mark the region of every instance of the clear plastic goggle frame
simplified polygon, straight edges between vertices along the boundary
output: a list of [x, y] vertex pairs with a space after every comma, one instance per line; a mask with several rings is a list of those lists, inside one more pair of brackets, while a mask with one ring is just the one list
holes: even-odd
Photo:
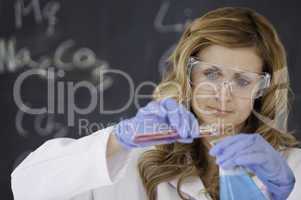
[[232, 95], [242, 98], [253, 98], [255, 99], [261, 97], [270, 85], [270, 74], [266, 72], [258, 73], [243, 70], [233, 67], [227, 67], [215, 64], [209, 63], [203, 61], [198, 58], [193, 57], [189, 57], [188, 64], [188, 74], [190, 85], [191, 85], [201, 91], [201, 93], [208, 94], [214, 94], [222, 87], [228, 87]]

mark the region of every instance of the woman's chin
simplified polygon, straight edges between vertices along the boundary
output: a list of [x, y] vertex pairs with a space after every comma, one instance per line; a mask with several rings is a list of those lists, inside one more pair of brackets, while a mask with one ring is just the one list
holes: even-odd
[[232, 123], [218, 123], [214, 122], [208, 123], [202, 122], [201, 125], [203, 127], [210, 127], [211, 132], [210, 133], [209, 135], [212, 135], [221, 137], [225, 136], [234, 135], [237, 131], [234, 124]]

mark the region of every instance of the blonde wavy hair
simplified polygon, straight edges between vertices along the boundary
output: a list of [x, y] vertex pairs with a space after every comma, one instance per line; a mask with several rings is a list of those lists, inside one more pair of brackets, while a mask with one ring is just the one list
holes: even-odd
[[[203, 49], [211, 45], [219, 45], [232, 48], [241, 47], [255, 47], [259, 56], [263, 59], [264, 63], [263, 71], [271, 73], [271, 85], [263, 96], [255, 100], [253, 110], [256, 112], [252, 112], [246, 121], [243, 131], [250, 133], [260, 133], [276, 150], [284, 150], [280, 147], [292, 147], [298, 144], [292, 132], [288, 132], [286, 128], [288, 115], [290, 107], [289, 101], [292, 93], [290, 88], [285, 50], [272, 24], [264, 17], [253, 10], [248, 8], [234, 7], [225, 7], [211, 11], [195, 20], [187, 26], [178, 43], [175, 49], [168, 60], [168, 68], [161, 81], [155, 89], [153, 93], [153, 100], [159, 100], [166, 97], [172, 97], [187, 107], [192, 113], [191, 104], [192, 92], [187, 75], [187, 67], [188, 57], [195, 55]], [[176, 143], [155, 146], [155, 149], [145, 151], [140, 157], [138, 163], [139, 173], [141, 178], [149, 200], [154, 200], [157, 198], [156, 191], [158, 184], [178, 178], [177, 188], [177, 192], [182, 199], [186, 199], [181, 192], [180, 188], [184, 180], [191, 176], [196, 176], [200, 178], [204, 184], [207, 192], [213, 199], [219, 199], [219, 179], [218, 169], [216, 165], [210, 162], [210, 158], [208, 154], [209, 149], [202, 139], [195, 139], [192, 144]], [[268, 124], [260, 119], [257, 113], [271, 120]], [[282, 122], [281, 126], [278, 125]]]

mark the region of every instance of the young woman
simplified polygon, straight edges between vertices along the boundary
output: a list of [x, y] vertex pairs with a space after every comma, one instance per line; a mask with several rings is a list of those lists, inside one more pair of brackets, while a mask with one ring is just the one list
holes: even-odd
[[[144, 107], [140, 109], [134, 117], [121, 121], [115, 126], [111, 126], [79, 139], [60, 138], [49, 140], [28, 156], [13, 172], [11, 182], [15, 200], [94, 200], [109, 199], [120, 200], [126, 199], [137, 200], [148, 199], [152, 200], [159, 199], [169, 200], [184, 199], [219, 199], [219, 166], [226, 169], [242, 165], [252, 173], [252, 178], [267, 199], [285, 199], [296, 200], [301, 198], [301, 150], [294, 147], [298, 142], [286, 129], [289, 83], [285, 51], [272, 25], [262, 16], [247, 8], [235, 8], [227, 7], [214, 10], [195, 20], [187, 27], [169, 60], [169, 67], [160, 83], [153, 93], [154, 99]], [[136, 142], [135, 137], [151, 132], [161, 131], [165, 128], [173, 129], [176, 134], [173, 138], [157, 140], [142, 143]], [[214, 125], [220, 135], [212, 137], [200, 137], [207, 133], [199, 129], [206, 125]], [[212, 138], [220, 140], [211, 148]]]

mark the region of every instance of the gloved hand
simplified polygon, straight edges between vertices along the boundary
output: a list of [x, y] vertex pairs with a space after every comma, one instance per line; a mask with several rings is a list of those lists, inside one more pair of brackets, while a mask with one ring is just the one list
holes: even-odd
[[[159, 101], [154, 100], [150, 102], [144, 107], [139, 109], [136, 115], [132, 118], [123, 120], [118, 123], [115, 127], [114, 132], [117, 139], [126, 149], [130, 149], [136, 147], [142, 147], [161, 144], [166, 144], [171, 143], [176, 141], [184, 143], [191, 143], [193, 139], [199, 136], [199, 127], [198, 122], [194, 115], [189, 111], [181, 104], [177, 103], [174, 99], [170, 98], [166, 98]], [[161, 131], [168, 129], [174, 129], [179, 136], [177, 139], [167, 139], [158, 141], [146, 142], [140, 144], [134, 143], [134, 138], [137, 134], [150, 133]]]
[[272, 198], [278, 200], [282, 200], [287, 199], [293, 188], [295, 183], [295, 178], [293, 173], [286, 161], [261, 135], [256, 133], [254, 134], [240, 134], [233, 136], [229, 136], [220, 141], [214, 146], [210, 149], [209, 154], [216, 157], [216, 161], [223, 169], [227, 169], [231, 168], [235, 166], [241, 166], [245, 167], [255, 174], [266, 186], [268, 190], [271, 194]]

